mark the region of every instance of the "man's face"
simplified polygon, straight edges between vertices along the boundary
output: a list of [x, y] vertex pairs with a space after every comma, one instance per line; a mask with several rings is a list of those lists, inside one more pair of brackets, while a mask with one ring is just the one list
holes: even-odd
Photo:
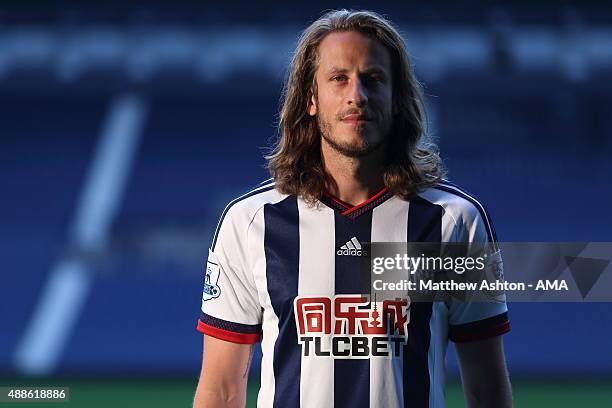
[[386, 48], [377, 41], [357, 32], [334, 32], [324, 38], [318, 48], [318, 67], [315, 75], [317, 86], [317, 95], [311, 99], [308, 113], [312, 116], [317, 116], [317, 120], [323, 139], [331, 148], [346, 156], [353, 157], [362, 157], [375, 150], [384, 142], [388, 135], [392, 124], [392, 87], [391, 58]]

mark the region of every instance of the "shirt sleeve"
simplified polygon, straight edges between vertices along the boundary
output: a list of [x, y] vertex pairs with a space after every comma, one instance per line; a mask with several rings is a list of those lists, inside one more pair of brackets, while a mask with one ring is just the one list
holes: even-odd
[[[450, 340], [457, 343], [475, 341], [501, 335], [510, 331], [510, 325], [505, 295], [501, 293], [487, 301], [479, 300], [461, 300], [453, 298], [447, 303], [449, 310], [449, 324], [448, 331]], [[482, 254], [483, 248], [488, 248], [494, 253], [487, 257], [486, 266], [488, 270], [495, 269], [503, 277], [503, 265], [500, 251], [497, 244], [492, 223], [485, 211], [472, 207], [469, 211], [465, 212], [459, 222], [457, 234], [457, 241], [467, 245], [467, 256], [476, 257]]]
[[252, 272], [249, 266], [248, 259], [247, 230], [249, 222], [240, 222], [240, 218], [234, 207], [230, 207], [222, 217], [212, 246], [209, 250], [203, 285], [201, 314], [197, 326], [197, 330], [205, 334], [230, 342], [245, 344], [252, 344], [260, 341], [262, 330], [261, 322], [262, 310]]

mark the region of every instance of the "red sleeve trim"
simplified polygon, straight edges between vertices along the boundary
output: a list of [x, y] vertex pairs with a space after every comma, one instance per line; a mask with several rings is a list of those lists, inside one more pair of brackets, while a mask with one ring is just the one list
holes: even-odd
[[471, 332], [450, 331], [449, 336], [450, 340], [456, 343], [463, 343], [481, 340], [501, 335], [506, 333], [511, 330], [510, 322], [507, 320], [501, 324], [477, 331]]
[[227, 330], [222, 329], [209, 325], [205, 323], [200, 320], [198, 320], [197, 330], [207, 335], [226, 341], [242, 344], [253, 344], [259, 342], [261, 339], [261, 333], [239, 333]]

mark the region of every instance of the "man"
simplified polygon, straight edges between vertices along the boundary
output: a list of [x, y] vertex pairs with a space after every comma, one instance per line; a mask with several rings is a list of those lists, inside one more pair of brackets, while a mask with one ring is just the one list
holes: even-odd
[[448, 339], [455, 340], [468, 407], [511, 407], [510, 389], [500, 335], [509, 330], [505, 303], [438, 302], [403, 304], [397, 309], [410, 315], [402, 338], [400, 326], [387, 337], [400, 338], [397, 354], [390, 345], [371, 343], [368, 324], [354, 317], [362, 313], [374, 316], [382, 305], [368, 298], [359, 267], [368, 262], [365, 242], [492, 242], [496, 236], [484, 209], [474, 198], [442, 179], [441, 163], [433, 145], [423, 142], [423, 114], [420, 89], [411, 69], [402, 39], [388, 22], [374, 13], [341, 10], [327, 13], [304, 31], [294, 56], [285, 89], [279, 126], [280, 138], [268, 160], [273, 179], [230, 203], [223, 212], [209, 252], [199, 330], [204, 333], [204, 357], [194, 407], [243, 407], [253, 344], [261, 340], [263, 355], [258, 407], [444, 407], [444, 359]]

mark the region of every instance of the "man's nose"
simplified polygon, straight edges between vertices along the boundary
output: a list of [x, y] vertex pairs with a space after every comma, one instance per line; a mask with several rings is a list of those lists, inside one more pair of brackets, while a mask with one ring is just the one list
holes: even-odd
[[361, 107], [367, 104], [368, 100], [367, 91], [362, 81], [358, 78], [353, 81], [349, 91], [348, 102], [349, 105], [354, 106]]

